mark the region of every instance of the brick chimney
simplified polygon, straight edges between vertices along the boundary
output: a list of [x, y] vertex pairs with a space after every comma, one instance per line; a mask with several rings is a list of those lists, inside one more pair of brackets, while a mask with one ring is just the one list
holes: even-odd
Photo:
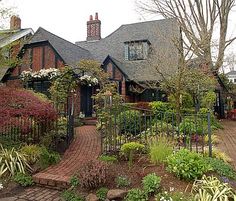
[[101, 22], [98, 18], [98, 13], [95, 13], [95, 18], [94, 20], [92, 15], [90, 15], [89, 20], [88, 22], [87, 20], [87, 41], [100, 40], [101, 38]]
[[21, 29], [21, 19], [17, 16], [13, 15], [10, 20], [10, 29], [12, 30], [16, 30]]

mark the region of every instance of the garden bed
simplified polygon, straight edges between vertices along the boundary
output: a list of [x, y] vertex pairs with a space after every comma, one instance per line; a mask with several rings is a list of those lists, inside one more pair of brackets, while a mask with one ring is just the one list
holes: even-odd
[[[192, 182], [189, 182], [182, 180], [177, 179], [174, 175], [166, 171], [166, 167], [163, 165], [154, 165], [149, 162], [148, 156], [144, 155], [135, 160], [130, 168], [127, 161], [122, 158], [116, 162], [109, 164], [108, 169], [108, 175], [106, 179], [106, 184], [100, 187], [105, 187], [108, 189], [116, 189], [129, 190], [135, 188], [142, 188], [142, 182], [143, 178], [150, 173], [154, 173], [161, 177], [161, 191], [176, 192], [181, 192], [190, 193], [192, 186]], [[116, 177], [122, 176], [130, 180], [130, 184], [126, 187], [117, 187]], [[91, 190], [87, 190], [79, 186], [77, 189], [77, 194], [87, 197], [86, 196], [91, 193], [96, 194], [97, 189]], [[150, 200], [155, 200], [152, 196]]]

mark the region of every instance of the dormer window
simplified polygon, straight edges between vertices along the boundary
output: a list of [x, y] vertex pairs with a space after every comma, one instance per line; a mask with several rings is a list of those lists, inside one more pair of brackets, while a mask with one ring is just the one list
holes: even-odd
[[137, 41], [131, 41], [125, 42], [125, 60], [133, 61], [136, 60], [143, 60], [147, 59], [148, 54], [149, 50], [150, 42], [147, 40], [141, 40]]

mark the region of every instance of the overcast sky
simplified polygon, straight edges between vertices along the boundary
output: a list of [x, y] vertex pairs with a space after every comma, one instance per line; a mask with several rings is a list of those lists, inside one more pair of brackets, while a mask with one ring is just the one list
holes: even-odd
[[[151, 16], [144, 18], [141, 14], [137, 12], [137, 7], [135, 4], [135, 0], [65, 0], [3, 0], [7, 6], [13, 6], [15, 11], [20, 17], [22, 21], [22, 28], [33, 28], [34, 32], [40, 26], [55, 34], [72, 42], [86, 40], [86, 23], [89, 19], [89, 15], [93, 14], [93, 17], [97, 11], [102, 24], [102, 37], [105, 37], [117, 29], [123, 24], [138, 22], [148, 20], [159, 19]], [[231, 37], [236, 35], [236, 14], [235, 9], [231, 15], [229, 25], [229, 31], [228, 33]], [[233, 52], [236, 55], [236, 42], [234, 42], [230, 49], [227, 50], [227, 54]]]
[[[16, 11], [22, 19], [22, 27], [25, 28], [31, 27], [36, 31], [39, 26], [40, 26], [72, 42], [86, 39], [86, 23], [89, 18], [89, 15], [98, 12], [100, 21], [102, 22], [102, 37], [106, 36], [118, 28], [120, 25], [130, 23], [142, 21], [144, 20], [138, 12], [136, 11], [135, 0], [65, 0], [5, 0], [8, 4], [16, 7]], [[151, 18], [147, 19], [151, 21]]]

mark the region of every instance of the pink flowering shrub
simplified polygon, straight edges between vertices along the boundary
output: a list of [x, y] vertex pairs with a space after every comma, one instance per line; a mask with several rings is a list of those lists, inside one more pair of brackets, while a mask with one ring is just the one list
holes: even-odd
[[23, 89], [19, 89], [4, 87], [0, 87], [0, 132], [4, 134], [7, 130], [9, 134], [9, 127], [12, 131], [12, 129], [19, 131], [22, 134], [26, 134], [30, 132], [34, 126], [34, 130], [35, 128], [46, 124], [48, 125], [53, 122], [57, 119], [57, 113], [50, 101], [42, 99], [33, 92], [28, 90]]

